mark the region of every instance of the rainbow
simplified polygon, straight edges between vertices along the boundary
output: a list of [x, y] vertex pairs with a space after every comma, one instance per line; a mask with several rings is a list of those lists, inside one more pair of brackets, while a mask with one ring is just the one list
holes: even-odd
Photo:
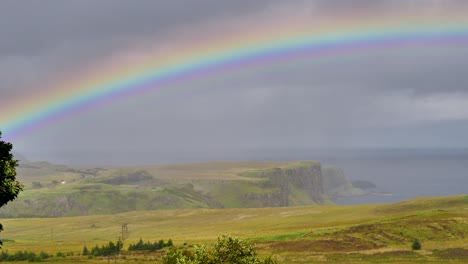
[[311, 21], [295, 20], [288, 23], [276, 24], [271, 21], [255, 26], [250, 26], [246, 29], [239, 27], [222, 40], [217, 30], [207, 31], [202, 41], [199, 36], [191, 35], [179, 42], [179, 46], [167, 46], [171, 52], [163, 48], [152, 50], [149, 56], [135, 59], [126, 57], [113, 59], [97, 65], [90, 70], [68, 74], [56, 83], [44, 85], [40, 96], [30, 96], [19, 101], [14, 101], [4, 106], [0, 114], [0, 128], [6, 138], [13, 139], [63, 118], [68, 118], [75, 113], [115, 100], [180, 83], [189, 84], [193, 81], [239, 70], [248, 70], [253, 71], [258, 67], [267, 67], [283, 62], [305, 57], [313, 59], [319, 56], [335, 56], [350, 52], [365, 52], [370, 49], [393, 48], [411, 45], [438, 45], [468, 43], [468, 16], [452, 14], [438, 16], [429, 16], [367, 17], [363, 19], [344, 19], [330, 23], [317, 20]]

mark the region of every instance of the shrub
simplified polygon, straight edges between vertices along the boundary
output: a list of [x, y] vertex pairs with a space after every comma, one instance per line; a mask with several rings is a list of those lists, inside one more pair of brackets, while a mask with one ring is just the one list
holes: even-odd
[[154, 243], [148, 242], [143, 242], [143, 241], [140, 237], [140, 240], [135, 244], [130, 244], [128, 248], [129, 251], [141, 251], [145, 250], [149, 251], [153, 251], [167, 247], [169, 247], [173, 246], [173, 243], [171, 239], [169, 239], [167, 243], [162, 240], [157, 241], [159, 242], [152, 242]]
[[163, 256], [162, 260], [164, 264], [187, 264], [191, 263], [195, 264], [202, 263], [197, 261], [193, 253], [190, 251], [186, 249], [182, 250], [174, 248], [170, 248], [170, 249], [166, 251], [164, 256]]
[[224, 263], [235, 264], [276, 264], [277, 262], [270, 257], [261, 262], [258, 258], [256, 250], [254, 246], [246, 242], [228, 235], [224, 235], [219, 237], [217, 242], [210, 250], [204, 246], [200, 247], [195, 247], [194, 251], [190, 251], [186, 249], [180, 250], [181, 249], [172, 248], [166, 252], [162, 259], [164, 264], [220, 264]]
[[82, 255], [85, 256], [89, 254], [89, 251], [85, 245], [83, 249]]
[[213, 257], [214, 263], [246, 263], [250, 264], [259, 263], [257, 259], [257, 255], [256, 251], [252, 245], [236, 238], [225, 235], [220, 237], [214, 247]]
[[17, 251], [17, 252], [13, 254], [9, 254], [8, 252], [1, 252], [0, 255], [0, 262], [9, 261], [21, 261], [38, 262], [43, 261], [48, 258], [52, 256], [42, 251], [38, 255], [33, 252], [23, 251]]
[[415, 250], [420, 250], [421, 248], [421, 244], [419, 240], [417, 239], [415, 239], [412, 245], [412, 249]]
[[110, 242], [106, 245], [102, 245], [104, 246], [100, 247], [97, 245], [89, 251], [88, 251], [86, 247], [84, 247], [83, 252], [83, 256], [86, 248], [86, 252], [90, 255], [95, 256], [107, 256], [114, 255], [119, 253], [123, 246], [123, 242], [119, 239], [116, 243]]

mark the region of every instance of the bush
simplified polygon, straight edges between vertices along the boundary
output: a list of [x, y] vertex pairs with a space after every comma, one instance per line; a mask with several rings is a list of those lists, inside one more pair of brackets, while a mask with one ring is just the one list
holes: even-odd
[[104, 245], [100, 247], [97, 245], [89, 251], [86, 247], [86, 245], [83, 249], [83, 255], [88, 254], [94, 256], [106, 256], [115, 255], [119, 253], [123, 246], [123, 242], [119, 239], [116, 243], [112, 242], [110, 242], [106, 245]]
[[144, 241], [140, 238], [139, 242], [138, 242], [135, 244], [130, 244], [128, 248], [129, 251], [144, 251], [142, 250], [149, 251], [153, 251], [167, 247], [169, 247], [173, 246], [173, 243], [171, 239], [169, 239], [167, 243], [162, 240], [157, 241], [159, 242], [152, 242], [154, 243], [148, 242], [142, 242]]
[[194, 264], [201, 263], [203, 262], [199, 262], [197, 257], [190, 251], [186, 249], [182, 250], [174, 248], [171, 248], [165, 252], [165, 254], [162, 259], [164, 264]]
[[85, 256], [89, 254], [89, 251], [85, 245], [83, 249], [82, 255]]
[[260, 261], [257, 256], [256, 250], [254, 246], [246, 242], [228, 235], [224, 235], [219, 237], [217, 242], [212, 249], [208, 249], [204, 246], [200, 247], [195, 247], [194, 251], [190, 251], [186, 249], [180, 250], [181, 249], [172, 248], [166, 252], [162, 259], [164, 264], [220, 264], [224, 263], [229, 264], [274, 264], [278, 263], [273, 259], [269, 257], [263, 261]]
[[218, 241], [214, 247], [213, 257], [214, 263], [253, 263], [259, 263], [256, 256], [257, 255], [256, 251], [252, 245], [245, 242], [236, 238], [225, 235], [218, 239]]
[[414, 241], [412, 245], [412, 249], [415, 250], [420, 250], [421, 248], [421, 244], [419, 240], [417, 239], [415, 240]]
[[38, 255], [33, 252], [23, 251], [17, 251], [17, 252], [13, 254], [9, 254], [8, 252], [1, 252], [0, 255], [0, 262], [11, 261], [21, 261], [38, 262], [43, 261], [48, 258], [52, 256], [42, 251]]

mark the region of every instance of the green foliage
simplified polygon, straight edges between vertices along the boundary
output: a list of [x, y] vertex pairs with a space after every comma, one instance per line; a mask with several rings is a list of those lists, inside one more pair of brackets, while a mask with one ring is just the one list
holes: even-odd
[[277, 261], [276, 260], [271, 257], [273, 256], [268, 256], [263, 262], [263, 264], [277, 264]]
[[414, 241], [412, 245], [412, 249], [415, 250], [420, 250], [421, 248], [421, 244], [419, 240], [417, 239], [415, 240]]
[[[17, 197], [18, 193], [22, 190], [22, 186], [16, 179], [16, 168], [18, 165], [18, 161], [14, 159], [13, 155], [11, 152], [12, 148], [12, 144], [0, 140], [0, 207], [13, 200]], [[0, 133], [0, 139], [1, 137], [1, 131]]]
[[171, 239], [169, 239], [167, 243], [162, 240], [157, 241], [159, 242], [154, 242], [152, 243], [148, 241], [149, 242], [143, 242], [143, 241], [140, 237], [140, 240], [135, 244], [130, 244], [128, 250], [131, 251], [153, 251], [167, 247], [169, 247], [173, 246], [173, 243]]
[[242, 240], [224, 234], [223, 236], [219, 237], [217, 242], [212, 249], [208, 249], [204, 246], [200, 247], [195, 247], [194, 251], [190, 251], [186, 249], [180, 250], [181, 249], [172, 248], [166, 252], [162, 259], [164, 264], [241, 264], [274, 264], [278, 263], [273, 259], [269, 257], [262, 261], [258, 259], [256, 250], [254, 246]]
[[[18, 194], [22, 189], [23, 187], [16, 179], [16, 168], [18, 165], [18, 161], [14, 159], [12, 152], [11, 154], [12, 147], [12, 143], [5, 142], [0, 140], [0, 203], [0, 207], [17, 198]], [[0, 223], [0, 225], [0, 232], [4, 229]], [[0, 132], [0, 138], [1, 140], [1, 130]], [[2, 243], [0, 240], [0, 247]]]
[[214, 247], [214, 251], [213, 256], [214, 263], [237, 263], [241, 264], [254, 263], [259, 263], [256, 251], [252, 245], [245, 242], [236, 238], [233, 238], [227, 235], [223, 235], [222, 237], [218, 238], [218, 240]]
[[32, 252], [24, 251], [18, 251], [14, 254], [10, 254], [6, 251], [7, 252], [1, 252], [0, 255], [0, 262], [13, 261], [23, 261], [36, 262], [40, 262], [45, 260], [51, 257], [52, 256], [44, 252], [43, 251], [38, 254]]
[[84, 246], [82, 254], [84, 256], [89, 255], [89, 251], [86, 246]]
[[[115, 255], [119, 253], [123, 246], [123, 244], [121, 240], [120, 239], [115, 243], [111, 241], [106, 245], [104, 245], [100, 247], [97, 245], [91, 249], [91, 250], [88, 254], [94, 256], [106, 256]], [[87, 253], [88, 251], [86, 247], [86, 245], [83, 250], [83, 255], [85, 255], [85, 247]]]
[[[166, 250], [165, 254], [162, 258], [163, 263], [166, 264], [190, 264], [209, 263], [207, 262], [200, 262], [200, 259], [203, 259], [203, 257], [197, 256], [191, 251], [190, 251], [186, 249], [181, 250], [173, 247], [168, 250]], [[203, 250], [202, 252], [203, 256], [205, 256], [205, 252]], [[199, 248], [195, 248], [195, 253], [198, 249]]]

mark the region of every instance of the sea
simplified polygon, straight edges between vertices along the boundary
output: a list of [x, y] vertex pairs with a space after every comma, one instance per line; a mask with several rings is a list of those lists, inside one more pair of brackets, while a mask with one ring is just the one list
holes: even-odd
[[468, 194], [468, 151], [464, 150], [387, 150], [356, 152], [352, 155], [346, 155], [324, 158], [324, 162], [342, 168], [348, 180], [367, 180], [377, 185], [377, 192], [370, 195], [357, 196], [337, 199], [335, 203], [344, 205], [359, 204], [391, 203], [419, 197], [444, 196], [462, 194]]

